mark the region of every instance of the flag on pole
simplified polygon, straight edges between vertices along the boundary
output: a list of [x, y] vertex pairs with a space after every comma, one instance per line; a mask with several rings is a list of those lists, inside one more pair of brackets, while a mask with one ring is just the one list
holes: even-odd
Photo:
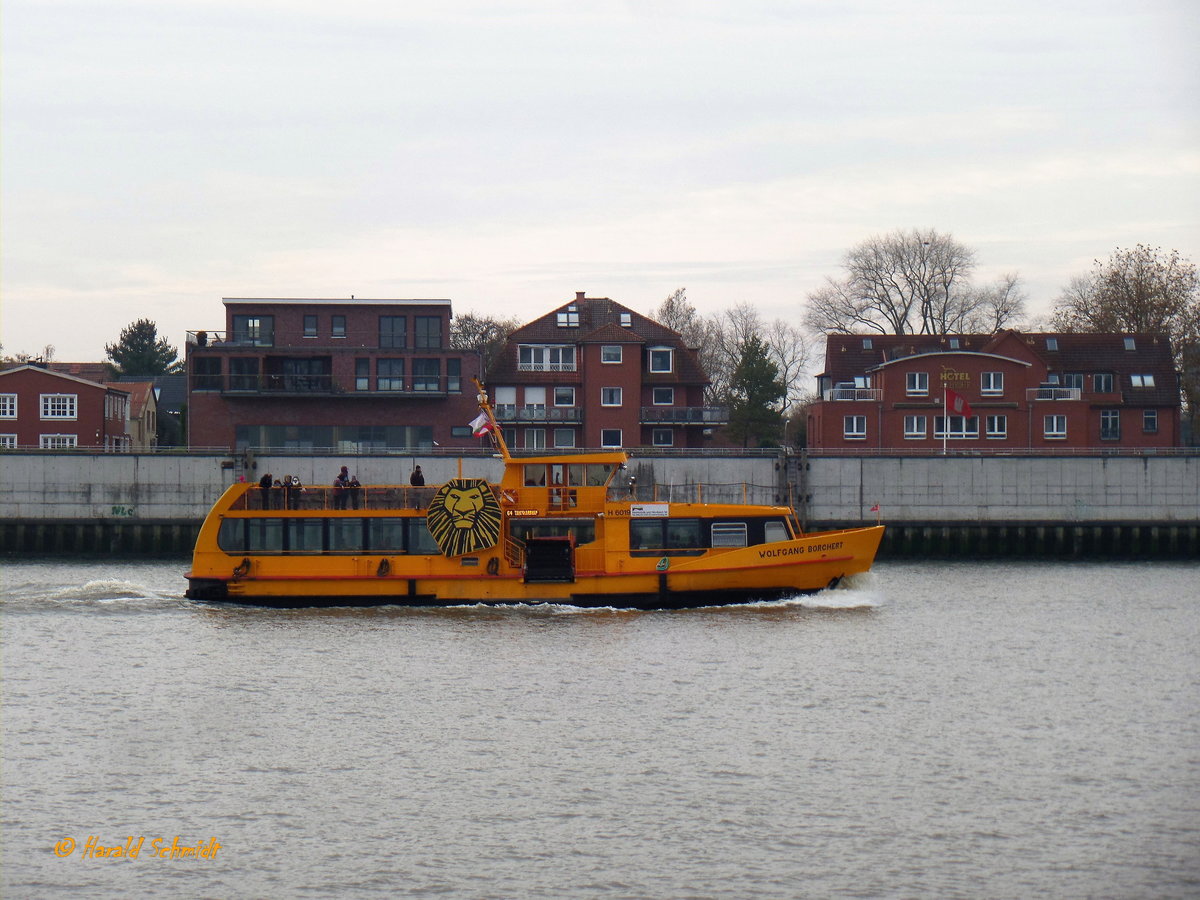
[[879, 512], [880, 508], [879, 504], [875, 504], [875, 505], [871, 507], [870, 511], [875, 512]]
[[474, 437], [480, 437], [492, 431], [493, 427], [492, 423], [486, 413], [481, 412], [476, 418], [469, 423]]
[[970, 405], [964, 397], [956, 392], [947, 388], [946, 391], [946, 404], [948, 412], [970, 418], [973, 414]]

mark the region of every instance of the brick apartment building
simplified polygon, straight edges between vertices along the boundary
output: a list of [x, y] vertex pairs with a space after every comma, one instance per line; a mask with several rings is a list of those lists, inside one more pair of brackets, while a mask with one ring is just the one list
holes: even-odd
[[188, 445], [194, 447], [330, 449], [346, 452], [400, 448], [479, 447], [467, 424], [478, 413], [473, 378], [480, 372], [478, 355], [449, 349], [450, 300], [352, 299], [225, 299], [225, 330], [188, 332], [186, 347], [188, 386]]
[[508, 445], [514, 449], [625, 447], [694, 448], [708, 446], [717, 427], [728, 423], [727, 409], [704, 406], [704, 391], [709, 382], [694, 350], [687, 347], [679, 334], [607, 298], [589, 298], [577, 291], [576, 297], [511, 334], [504, 352], [488, 373], [491, 397]]
[[115, 385], [105, 384], [51, 370], [41, 364], [25, 364], [0, 372], [0, 449], [30, 448], [53, 450], [89, 448], [123, 453], [133, 449], [130, 431], [130, 393]]
[[[993, 335], [828, 335], [824, 373], [818, 376], [819, 396], [808, 415], [808, 444], [814, 450], [939, 452], [943, 449], [974, 452], [1138, 450], [1181, 446], [1180, 386], [1168, 338], [1155, 334], [1022, 333], [1010, 330]], [[968, 404], [962, 415], [946, 409], [946, 397], [956, 395]]]

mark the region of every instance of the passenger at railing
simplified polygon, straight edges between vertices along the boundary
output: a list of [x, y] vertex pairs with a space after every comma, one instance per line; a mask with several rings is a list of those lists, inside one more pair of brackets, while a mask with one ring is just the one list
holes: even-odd
[[259, 485], [261, 497], [261, 508], [265, 510], [271, 508], [270, 493], [272, 487], [274, 483], [272, 474], [268, 472], [259, 480]]
[[352, 475], [347, 486], [351, 507], [356, 510], [360, 508], [361, 495], [362, 487], [356, 475]]
[[423, 487], [425, 484], [425, 480], [420, 465], [416, 465], [411, 474], [410, 479], [410, 485], [417, 487]]
[[286, 508], [290, 510], [295, 510], [300, 508], [300, 498], [305, 489], [297, 476], [290, 475], [286, 475], [283, 484], [283, 488]]
[[343, 465], [340, 470], [333, 483], [333, 509], [345, 509], [348, 497], [348, 490], [350, 478], [347, 466]]

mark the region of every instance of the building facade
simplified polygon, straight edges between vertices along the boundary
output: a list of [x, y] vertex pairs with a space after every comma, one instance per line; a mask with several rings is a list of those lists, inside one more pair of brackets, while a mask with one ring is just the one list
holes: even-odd
[[59, 450], [85, 448], [127, 453], [133, 447], [129, 430], [130, 400], [128, 392], [117, 387], [50, 370], [40, 365], [27, 364], [0, 372], [0, 448]]
[[331, 449], [343, 452], [413, 448], [480, 446], [468, 424], [477, 412], [473, 379], [479, 372], [478, 355], [449, 349], [450, 300], [354, 299], [225, 299], [225, 330], [188, 332], [186, 346], [188, 385], [188, 445], [194, 447]]
[[607, 298], [589, 298], [579, 291], [574, 299], [510, 334], [505, 350], [487, 374], [491, 397], [508, 445], [514, 449], [627, 448], [631, 447], [698, 448], [710, 445], [716, 429], [728, 422], [727, 410], [703, 404], [708, 380], [693, 349], [688, 348], [679, 334]]
[[808, 447], [827, 451], [972, 452], [1140, 450], [1181, 446], [1179, 383], [1168, 338], [1155, 334], [1022, 333], [1010, 330], [993, 335], [828, 335], [824, 373], [818, 376], [819, 397], [808, 414]]

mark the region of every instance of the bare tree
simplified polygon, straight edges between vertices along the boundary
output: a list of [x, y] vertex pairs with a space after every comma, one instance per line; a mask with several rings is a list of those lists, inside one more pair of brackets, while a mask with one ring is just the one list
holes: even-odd
[[998, 278], [992, 285], [972, 289], [970, 299], [960, 329], [962, 333], [976, 333], [993, 334], [1025, 321], [1027, 294], [1017, 273], [1006, 273]]
[[[975, 252], [958, 242], [950, 235], [931, 230], [909, 229], [870, 238], [848, 251], [843, 260], [844, 278], [826, 280], [826, 284], [810, 295], [803, 322], [818, 333], [867, 331], [884, 334], [943, 334], [964, 332], [998, 320], [1009, 321], [1017, 317], [1012, 305], [1002, 301], [1016, 299], [1017, 276], [1006, 276], [994, 290], [974, 290], [970, 279], [975, 267]], [[1010, 281], [1008, 292], [1000, 289], [1006, 280]]]
[[763, 337], [770, 358], [778, 369], [778, 376], [785, 389], [785, 410], [791, 410], [801, 403], [805, 395], [804, 384], [807, 378], [811, 349], [808, 341], [802, 329], [777, 318], [764, 329]]
[[521, 320], [515, 317], [499, 318], [467, 312], [455, 315], [451, 320], [449, 342], [451, 349], [473, 351], [479, 354], [481, 363], [481, 375], [485, 377], [490, 369], [504, 349], [508, 336], [523, 324]]

